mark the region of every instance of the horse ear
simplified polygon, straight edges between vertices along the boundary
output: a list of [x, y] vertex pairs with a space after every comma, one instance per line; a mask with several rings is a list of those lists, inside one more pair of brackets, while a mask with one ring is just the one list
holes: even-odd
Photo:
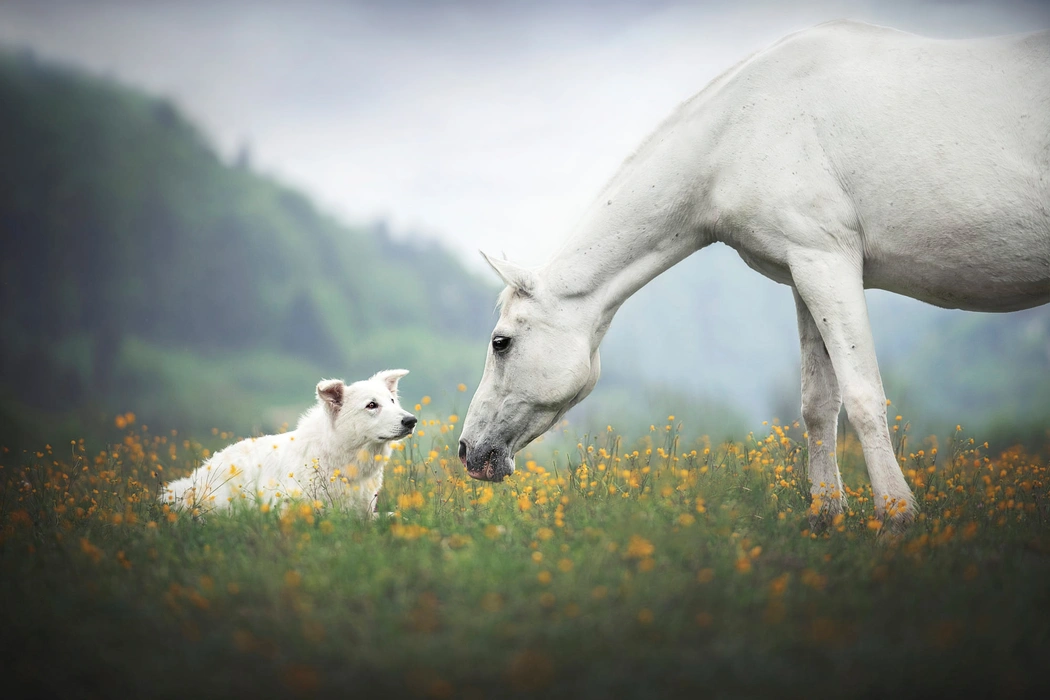
[[535, 286], [535, 278], [532, 271], [504, 260], [491, 257], [483, 251], [479, 251], [485, 260], [499, 276], [506, 285], [527, 296], [532, 294]]

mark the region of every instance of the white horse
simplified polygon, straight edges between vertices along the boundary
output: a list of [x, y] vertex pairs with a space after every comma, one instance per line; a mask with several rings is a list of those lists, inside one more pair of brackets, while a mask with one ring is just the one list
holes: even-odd
[[637, 150], [610, 181], [561, 250], [535, 271], [484, 256], [506, 284], [480, 384], [466, 415], [458, 454], [472, 478], [498, 481], [514, 471], [514, 454], [548, 429], [592, 390], [599, 376], [599, 346], [616, 311], [631, 294], [679, 261], [716, 241], [732, 246], [750, 267], [793, 289], [801, 344], [803, 415], [808, 432], [810, 489], [826, 517], [842, 511], [845, 500], [835, 454], [837, 419], [842, 404], [860, 437], [879, 515], [897, 529], [910, 522], [917, 506], [891, 448], [884, 394], [865, 305], [865, 287], [889, 290], [947, 308], [1008, 312], [1050, 302], [1050, 32], [964, 41], [933, 40], [877, 26], [838, 21], [793, 34], [733, 67], [680, 107]]

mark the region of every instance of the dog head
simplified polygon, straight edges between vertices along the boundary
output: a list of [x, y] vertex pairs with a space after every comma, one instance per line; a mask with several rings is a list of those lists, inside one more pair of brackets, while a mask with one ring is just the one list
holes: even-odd
[[379, 372], [369, 379], [346, 385], [340, 380], [322, 380], [317, 386], [317, 395], [331, 421], [335, 433], [363, 446], [388, 442], [406, 437], [412, 433], [417, 421], [416, 417], [402, 409], [398, 401], [398, 381], [408, 374], [408, 370], [394, 369]]

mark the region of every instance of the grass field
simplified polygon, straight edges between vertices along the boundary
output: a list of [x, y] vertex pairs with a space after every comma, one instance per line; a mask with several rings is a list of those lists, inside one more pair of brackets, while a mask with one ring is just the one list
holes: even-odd
[[[95, 455], [76, 442], [3, 457], [0, 511], [0, 596], [5, 688], [43, 697], [351, 697], [367, 691], [394, 697], [754, 697], [927, 696], [951, 691], [1005, 697], [1035, 696], [1050, 688], [1050, 483], [1045, 459], [1015, 450], [992, 456], [960, 428], [947, 444], [909, 444], [901, 420], [893, 428], [901, 461], [923, 509], [910, 533], [894, 539], [875, 521], [858, 445], [847, 435], [839, 452], [852, 507], [823, 533], [810, 532], [805, 445], [800, 427], [771, 425], [768, 433], [721, 445], [682, 437], [698, 429], [662, 415], [646, 436], [629, 444], [611, 428], [600, 435], [546, 439], [503, 485], [469, 481], [454, 457], [458, 419], [419, 405], [426, 420], [390, 461], [379, 508], [396, 516], [365, 522], [294, 500], [284, 509], [246, 506], [231, 516], [209, 516], [204, 523], [153, 504], [159, 482], [188, 473], [206, 452], [199, 442], [144, 429], [130, 415], [117, 418], [124, 442]], [[217, 435], [207, 443], [217, 447], [233, 437]]]

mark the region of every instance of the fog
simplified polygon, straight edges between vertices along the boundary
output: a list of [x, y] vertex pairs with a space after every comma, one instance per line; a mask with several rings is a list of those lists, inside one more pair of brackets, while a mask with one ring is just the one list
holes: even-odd
[[955, 37], [1015, 32], [1050, 26], [1050, 6], [1042, 2], [868, 2], [853, 0], [801, 3], [761, 2], [399, 2], [371, 3], [297, 2], [56, 2], [49, 0], [0, 4], [0, 42], [73, 63], [174, 99], [230, 159], [245, 148], [256, 167], [302, 189], [328, 210], [351, 222], [386, 220], [395, 231], [420, 233], [441, 239], [478, 264], [477, 248], [500, 252], [526, 264], [539, 264], [555, 249], [592, 197], [630, 151], [672, 108], [738, 59], [789, 32], [845, 16], [936, 36]]

